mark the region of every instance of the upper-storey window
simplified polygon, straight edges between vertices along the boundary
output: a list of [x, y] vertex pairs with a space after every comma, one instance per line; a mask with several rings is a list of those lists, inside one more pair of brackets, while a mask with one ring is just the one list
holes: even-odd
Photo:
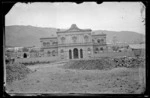
[[92, 42], [95, 43], [94, 39], [92, 39]]
[[77, 37], [75, 36], [73, 36], [72, 39], [74, 43], [77, 41]]
[[62, 48], [60, 52], [63, 53], [64, 53], [64, 50]]
[[104, 39], [101, 39], [101, 43], [104, 43]]
[[99, 39], [98, 38], [97, 43], [101, 43], [101, 40]]
[[84, 37], [85, 41], [88, 42], [89, 38], [87, 35], [85, 36]]
[[104, 43], [104, 39], [99, 39], [98, 38], [97, 43], [102, 44]]
[[52, 53], [53, 56], [57, 55], [56, 54], [55, 50], [53, 50]]
[[57, 42], [52, 42], [52, 45], [57, 45]]
[[50, 42], [49, 42], [46, 43], [48, 48], [50, 46]]
[[89, 48], [87, 49], [89, 54], [91, 53], [91, 49]]
[[65, 37], [61, 37], [62, 44], [63, 43], [65, 42]]

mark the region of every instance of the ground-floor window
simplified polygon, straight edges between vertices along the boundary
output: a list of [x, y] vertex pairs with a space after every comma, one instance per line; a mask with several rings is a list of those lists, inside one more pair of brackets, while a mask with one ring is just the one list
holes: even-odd
[[80, 58], [83, 58], [83, 51], [84, 50], [80, 49]]
[[69, 59], [72, 59], [72, 52], [73, 51], [69, 50]]
[[52, 53], [53, 56], [57, 55], [56, 54], [55, 50], [53, 50]]

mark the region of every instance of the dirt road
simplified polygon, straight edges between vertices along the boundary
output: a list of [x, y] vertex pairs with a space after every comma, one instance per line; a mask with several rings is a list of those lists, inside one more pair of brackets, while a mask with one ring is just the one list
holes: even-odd
[[144, 84], [139, 81], [139, 71], [137, 68], [132, 69], [130, 68], [116, 68], [108, 71], [96, 70], [80, 70], [64, 69], [60, 67], [65, 63], [52, 63], [54, 64], [49, 64], [39, 65], [29, 66], [30, 69], [36, 71], [33, 73], [28, 75], [27, 78], [23, 79], [24, 80], [15, 81], [10, 85], [6, 85], [7, 91], [9, 93], [103, 93], [129, 93], [139, 93], [143, 92], [143, 85]]

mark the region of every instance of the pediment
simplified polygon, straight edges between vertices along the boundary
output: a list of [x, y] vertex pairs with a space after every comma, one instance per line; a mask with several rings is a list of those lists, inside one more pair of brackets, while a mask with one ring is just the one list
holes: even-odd
[[61, 32], [63, 33], [68, 32], [80, 32], [91, 31], [91, 29], [80, 29], [75, 25], [77, 24], [72, 24], [70, 28], [68, 30], [64, 31], [58, 31], [58, 33], [62, 33]]

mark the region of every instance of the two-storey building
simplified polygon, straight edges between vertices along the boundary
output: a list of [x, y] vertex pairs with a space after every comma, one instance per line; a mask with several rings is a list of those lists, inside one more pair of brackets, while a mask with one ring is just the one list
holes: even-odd
[[99, 53], [99, 51], [103, 51], [106, 50], [106, 34], [101, 33], [103, 34], [93, 35], [93, 34], [91, 29], [80, 29], [74, 24], [72, 24], [70, 28], [68, 30], [64, 30], [64, 31], [59, 30], [55, 33], [57, 33], [57, 37], [41, 38], [40, 37], [41, 45], [43, 47], [41, 47], [44, 51], [44, 55], [47, 56], [58, 56], [62, 59], [80, 59], [93, 57], [94, 54]]

